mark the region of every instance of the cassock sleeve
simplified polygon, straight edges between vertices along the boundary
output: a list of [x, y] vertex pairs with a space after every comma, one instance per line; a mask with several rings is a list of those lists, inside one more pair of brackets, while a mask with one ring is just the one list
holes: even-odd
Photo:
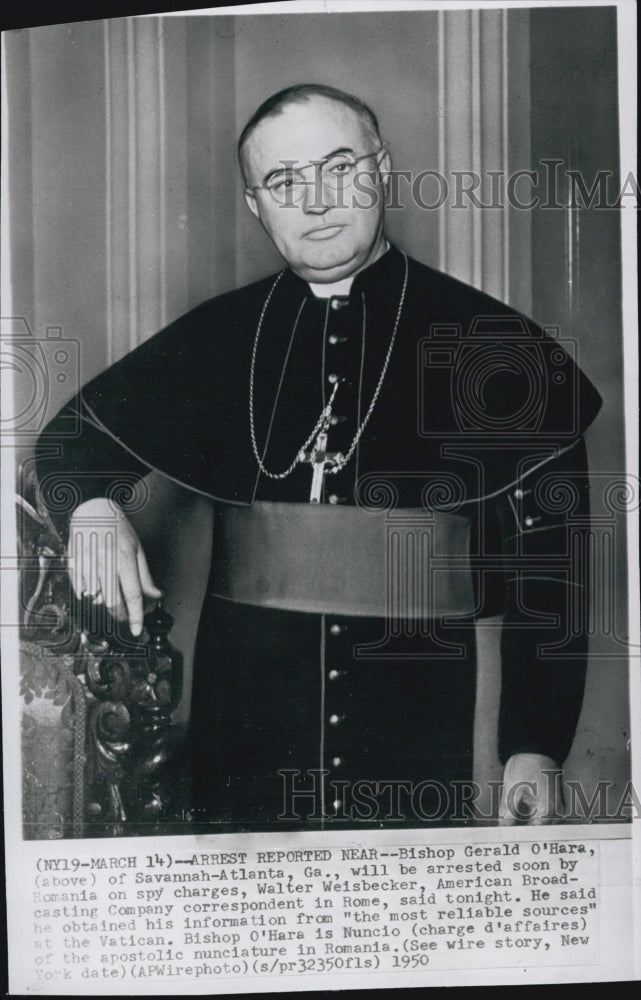
[[36, 467], [41, 498], [62, 540], [67, 543], [70, 518], [77, 507], [88, 500], [98, 497], [106, 497], [114, 500], [125, 510], [136, 506], [136, 484], [151, 470], [148, 466], [99, 425], [86, 406], [80, 393], [69, 402], [48, 425], [44, 434], [40, 436], [36, 449]]
[[505, 613], [501, 642], [502, 684], [499, 724], [499, 755], [503, 763], [515, 753], [530, 752], [547, 755], [561, 765], [570, 751], [582, 703], [588, 643], [589, 563], [589, 487], [585, 445], [582, 438], [557, 452], [557, 456], [525, 470], [517, 482], [499, 498], [494, 507], [500, 527], [504, 567]]

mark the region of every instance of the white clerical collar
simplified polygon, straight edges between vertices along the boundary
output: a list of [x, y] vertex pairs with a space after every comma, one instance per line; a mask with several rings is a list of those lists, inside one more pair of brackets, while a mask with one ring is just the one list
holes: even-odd
[[309, 283], [310, 288], [315, 297], [322, 299], [326, 299], [336, 296], [348, 297], [354, 280], [355, 275], [352, 275], [333, 283]]
[[[356, 274], [354, 274], [333, 283], [314, 283], [308, 282], [310, 289], [316, 298], [327, 299], [335, 296], [348, 297]], [[390, 246], [389, 242], [385, 239], [383, 254], [387, 252]]]

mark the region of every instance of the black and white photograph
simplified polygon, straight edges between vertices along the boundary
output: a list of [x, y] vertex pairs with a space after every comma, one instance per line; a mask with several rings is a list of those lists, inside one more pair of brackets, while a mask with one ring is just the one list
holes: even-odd
[[259, 992], [481, 983], [600, 981], [638, 977], [639, 906], [632, 859], [639, 854], [638, 733], [639, 659], [636, 74], [632, 3], [307, 3], [295, 2], [72, 21], [3, 31], [2, 596], [4, 778], [9, 956], [14, 989], [62, 994]]

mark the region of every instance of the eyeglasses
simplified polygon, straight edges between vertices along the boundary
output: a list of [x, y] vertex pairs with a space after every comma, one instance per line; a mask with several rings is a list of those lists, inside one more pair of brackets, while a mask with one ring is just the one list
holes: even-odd
[[[246, 191], [267, 190], [278, 204], [283, 205], [297, 203], [303, 199], [306, 187], [318, 185], [318, 189], [325, 186], [334, 191], [343, 191], [351, 186], [356, 176], [359, 163], [385, 150], [386, 146], [381, 146], [378, 150], [372, 151], [355, 158], [349, 154], [339, 153], [324, 159], [310, 162], [308, 166], [298, 169], [286, 165], [285, 169], [270, 177], [265, 184], [246, 188]], [[314, 180], [305, 180], [302, 171], [314, 167]]]

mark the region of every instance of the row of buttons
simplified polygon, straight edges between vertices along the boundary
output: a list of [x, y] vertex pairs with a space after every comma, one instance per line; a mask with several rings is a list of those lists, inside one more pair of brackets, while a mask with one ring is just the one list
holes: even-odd
[[[328, 719], [329, 725], [336, 729], [344, 720], [344, 717], [336, 713], [332, 713]], [[329, 628], [330, 635], [334, 637], [338, 637], [345, 631], [345, 627], [337, 623], [332, 623]], [[334, 683], [342, 677], [346, 672], [333, 668], [328, 671], [328, 679]], [[331, 766], [335, 769], [341, 768], [343, 762], [343, 758], [339, 756], [333, 756], [331, 760]], [[337, 798], [331, 805], [336, 813], [342, 808], [343, 803]], [[340, 498], [333, 500], [330, 496], [330, 502], [338, 502]]]
[[[327, 497], [328, 502], [333, 505], [345, 503], [346, 498], [333, 493]], [[330, 418], [330, 423], [333, 427], [342, 422], [346, 419], [345, 416], [332, 414]], [[332, 374], [328, 377], [330, 382], [335, 382], [339, 377], [333, 374]]]
[[[333, 311], [337, 311], [348, 305], [349, 299], [342, 297], [330, 297], [330, 307]], [[335, 333], [328, 334], [328, 343], [333, 346], [346, 343], [348, 339], [346, 336], [341, 336]], [[341, 504], [345, 503], [346, 498], [333, 493], [327, 497], [327, 501], [333, 505]], [[332, 385], [336, 384], [339, 380], [351, 384], [347, 380], [335, 373], [328, 374], [328, 382]], [[330, 418], [330, 425], [335, 426], [343, 421], [347, 418], [342, 415], [332, 414]], [[332, 672], [330, 672], [330, 678], [333, 679]]]
[[[527, 515], [523, 519], [523, 524], [530, 529], [535, 523], [541, 519], [540, 516]], [[514, 498], [518, 501], [522, 500], [525, 496], [531, 492], [530, 490], [524, 490], [520, 488], [516, 488], [513, 492]]]

